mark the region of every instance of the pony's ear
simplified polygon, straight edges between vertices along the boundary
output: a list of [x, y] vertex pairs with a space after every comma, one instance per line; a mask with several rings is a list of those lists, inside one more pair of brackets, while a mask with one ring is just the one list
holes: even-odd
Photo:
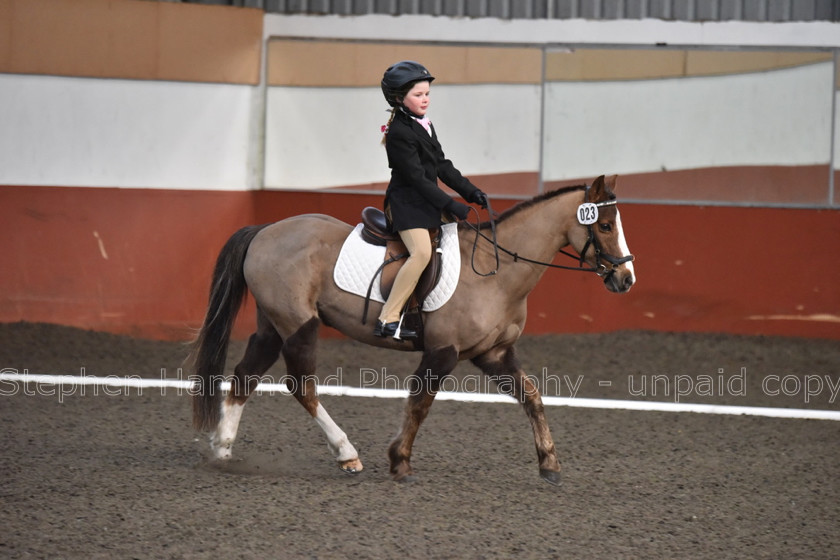
[[605, 185], [605, 177], [606, 176], [602, 175], [595, 179], [590, 189], [590, 202], [596, 203], [604, 201], [607, 197], [606, 198]]
[[605, 178], [605, 184], [608, 189], [608, 190], [613, 192], [615, 191], [618, 175], [611, 175], [611, 176]]

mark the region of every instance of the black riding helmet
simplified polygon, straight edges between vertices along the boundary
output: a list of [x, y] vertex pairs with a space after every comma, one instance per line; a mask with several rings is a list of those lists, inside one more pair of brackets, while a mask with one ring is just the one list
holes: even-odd
[[402, 97], [413, 87], [413, 83], [420, 81], [427, 81], [431, 82], [435, 79], [423, 65], [413, 61], [401, 61], [391, 66], [386, 70], [381, 83], [382, 92], [389, 105], [393, 107], [397, 107], [401, 104], [397, 97]]

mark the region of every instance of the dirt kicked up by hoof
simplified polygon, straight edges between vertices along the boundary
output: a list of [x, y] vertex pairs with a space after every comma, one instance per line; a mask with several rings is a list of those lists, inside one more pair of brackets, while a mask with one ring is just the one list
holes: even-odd
[[553, 485], [559, 486], [562, 485], [561, 473], [558, 471], [551, 471], [544, 469], [540, 469], [540, 477], [547, 482]]

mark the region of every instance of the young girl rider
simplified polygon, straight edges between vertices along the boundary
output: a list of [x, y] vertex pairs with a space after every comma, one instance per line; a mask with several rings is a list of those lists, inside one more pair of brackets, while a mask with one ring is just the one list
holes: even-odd
[[469, 207], [455, 200], [439, 188], [437, 183], [439, 179], [469, 202], [486, 207], [487, 201], [486, 195], [463, 176], [444, 155], [434, 128], [426, 115], [428, 109], [430, 85], [434, 78], [423, 65], [412, 61], [401, 61], [388, 68], [381, 82], [381, 89], [392, 110], [383, 141], [386, 148], [391, 177], [385, 196], [385, 211], [390, 227], [398, 232], [410, 255], [396, 276], [391, 292], [383, 308], [374, 331], [375, 336], [409, 339], [418, 337], [416, 332], [401, 326], [401, 313], [431, 257], [431, 243], [428, 230], [439, 227], [444, 213], [449, 213], [461, 220], [467, 219]]

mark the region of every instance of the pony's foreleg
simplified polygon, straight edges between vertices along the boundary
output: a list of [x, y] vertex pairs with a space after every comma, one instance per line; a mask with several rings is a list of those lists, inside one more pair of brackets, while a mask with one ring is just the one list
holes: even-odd
[[265, 372], [277, 361], [283, 343], [276, 331], [260, 314], [258, 318], [258, 332], [250, 337], [244, 357], [236, 367], [231, 382], [231, 389], [221, 406], [221, 416], [217, 429], [210, 434], [210, 445], [215, 459], [227, 459], [231, 457], [232, 449], [245, 403]]
[[425, 352], [418, 368], [409, 379], [409, 395], [407, 399], [401, 430], [389, 445], [390, 471], [395, 481], [411, 481], [413, 472], [410, 463], [413, 444], [420, 426], [426, 417], [439, 389], [442, 379], [454, 369], [458, 360], [458, 352], [453, 346]]
[[319, 319], [313, 318], [305, 324], [287, 340], [283, 348], [283, 354], [287, 367], [286, 384], [292, 394], [313, 418], [325, 434], [328, 446], [342, 470], [351, 473], [363, 471], [363, 466], [354, 447], [343, 430], [334, 422], [318, 399], [315, 372], [315, 349], [319, 324]]
[[551, 484], [560, 484], [560, 464], [556, 456], [555, 446], [545, 417], [544, 408], [539, 391], [523, 370], [512, 347], [505, 349], [495, 349], [472, 360], [475, 365], [496, 382], [501, 389], [507, 392], [523, 405], [532, 426], [541, 477]]

